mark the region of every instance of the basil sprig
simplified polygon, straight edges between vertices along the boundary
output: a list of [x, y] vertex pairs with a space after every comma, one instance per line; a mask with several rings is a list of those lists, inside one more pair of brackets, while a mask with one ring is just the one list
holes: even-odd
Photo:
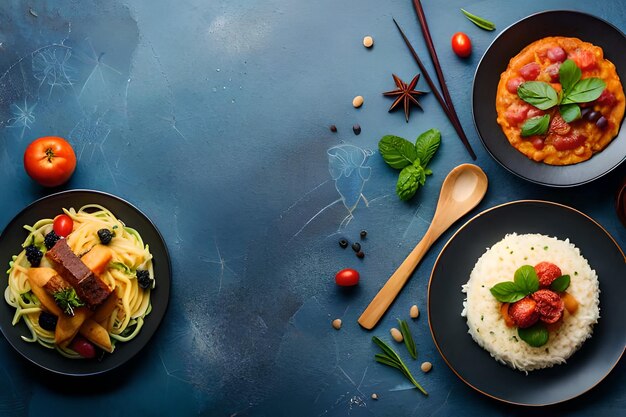
[[549, 126], [550, 120], [550, 116], [546, 114], [547, 115], [533, 117], [526, 120], [521, 128], [521, 136], [525, 137], [542, 134], [546, 132]]
[[533, 266], [529, 265], [524, 265], [517, 269], [514, 275], [514, 281], [506, 281], [497, 284], [490, 289], [491, 294], [499, 301], [505, 303], [513, 303], [533, 293], [539, 289], [539, 280], [537, 275]]
[[533, 347], [538, 347], [542, 346], [547, 343], [549, 337], [549, 333], [546, 327], [543, 323], [539, 322], [534, 325], [527, 328], [518, 328], [518, 334], [521, 339], [528, 344]]
[[[573, 60], [567, 59], [559, 66], [559, 81], [563, 89], [559, 94], [550, 84], [542, 81], [528, 81], [521, 84], [517, 91], [518, 96], [524, 101], [542, 110], [547, 110], [558, 105], [561, 116], [567, 124], [581, 117], [580, 103], [586, 103], [597, 99], [606, 87], [606, 83], [601, 78], [593, 77], [581, 79], [582, 71]], [[542, 135], [548, 131], [549, 123], [535, 121], [525, 129], [522, 126], [522, 136]]]
[[550, 287], [553, 291], [559, 292], [563, 292], [569, 287], [570, 283], [570, 276], [568, 275], [562, 275], [554, 280], [551, 284]]
[[528, 103], [542, 110], [546, 110], [558, 104], [559, 100], [558, 94], [554, 88], [548, 83], [540, 81], [528, 81], [521, 84], [520, 85], [517, 91], [519, 97]]
[[407, 200], [413, 197], [419, 188], [425, 184], [427, 176], [432, 174], [432, 171], [426, 167], [438, 149], [441, 141], [441, 134], [439, 130], [433, 128], [422, 133], [417, 139], [415, 145], [407, 140], [397, 136], [387, 135], [380, 139], [378, 146], [379, 151], [384, 161], [393, 168], [401, 170], [396, 186], [396, 194], [403, 200]]

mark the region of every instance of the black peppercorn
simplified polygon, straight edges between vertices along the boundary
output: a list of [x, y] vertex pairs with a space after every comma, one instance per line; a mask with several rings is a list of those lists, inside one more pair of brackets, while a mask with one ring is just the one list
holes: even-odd
[[330, 130], [330, 131], [334, 133], [337, 132], [337, 128], [336, 125], [332, 124], [332, 126], [331, 124], [329, 128]]
[[365, 238], [367, 235], [367, 231], [365, 230], [361, 230], [360, 235], [361, 238]]
[[357, 257], [362, 259], [362, 257], [363, 259], [365, 255], [363, 251], [358, 251], [356, 254]]
[[343, 238], [339, 240], [339, 243], [340, 247], [345, 248], [343, 249], [347, 248], [348, 244], [349, 244], [347, 240]]
[[353, 127], [353, 131], [355, 135], [359, 135], [361, 132], [361, 128], [359, 124], [355, 124]]
[[352, 249], [356, 252], [359, 252], [361, 250], [361, 246], [358, 242], [354, 242], [352, 245]]

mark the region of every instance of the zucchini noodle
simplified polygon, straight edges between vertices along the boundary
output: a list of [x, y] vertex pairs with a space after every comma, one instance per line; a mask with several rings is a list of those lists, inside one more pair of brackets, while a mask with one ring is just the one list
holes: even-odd
[[[136, 230], [128, 227], [109, 210], [99, 205], [92, 204], [81, 207], [78, 211], [73, 208], [63, 210], [73, 221], [73, 230], [66, 238], [66, 242], [75, 254], [80, 257], [99, 244], [98, 229], [108, 229], [115, 235], [107, 246], [112, 254], [112, 258], [99, 278], [117, 295], [117, 303], [110, 316], [99, 322], [108, 332], [114, 349], [116, 342], [126, 342], [133, 339], [141, 330], [145, 318], [151, 311], [150, 294], [155, 285], [155, 279], [150, 279], [151, 285], [147, 290], [140, 287], [137, 278], [137, 270], [147, 270], [150, 277], [154, 278], [152, 258], [149, 248]], [[19, 254], [13, 255], [8, 272], [8, 284], [4, 294], [5, 302], [16, 309], [12, 322], [13, 326], [23, 320], [28, 329], [29, 334], [21, 337], [25, 342], [37, 343], [49, 349], [55, 349], [61, 354], [69, 358], [82, 358], [68, 347], [62, 347], [55, 344], [55, 332], [43, 329], [39, 324], [39, 316], [45, 309], [32, 291], [28, 278], [28, 271], [31, 266], [26, 256], [26, 248], [32, 244], [45, 253], [44, 237], [53, 230], [53, 219], [41, 219], [33, 225], [23, 226], [29, 233], [22, 245], [23, 250]], [[52, 263], [44, 256], [41, 261], [41, 267], [53, 267]]]

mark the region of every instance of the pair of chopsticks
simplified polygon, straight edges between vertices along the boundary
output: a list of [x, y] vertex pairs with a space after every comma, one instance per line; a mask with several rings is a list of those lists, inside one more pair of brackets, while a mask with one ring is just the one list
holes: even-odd
[[428, 49], [436, 71], [437, 76], [443, 95], [443, 97], [439, 91], [407, 37], [394, 18], [393, 21], [408, 48], [423, 74], [427, 82], [447, 116], [473, 160], [476, 160], [476, 156], [464, 132], [455, 110], [454, 106], [447, 87], [428, 27], [423, 9], [420, 0], [412, 0], [416, 10], [424, 38], [425, 38]]

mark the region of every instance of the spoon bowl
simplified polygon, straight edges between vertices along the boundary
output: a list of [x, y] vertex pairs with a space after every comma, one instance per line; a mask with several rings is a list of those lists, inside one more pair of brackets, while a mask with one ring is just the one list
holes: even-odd
[[454, 168], [447, 176], [443, 182], [434, 216], [428, 229], [421, 240], [387, 281], [358, 319], [359, 324], [366, 329], [373, 329], [404, 286], [419, 263], [432, 245], [439, 237], [445, 231], [460, 218], [474, 208], [482, 199], [487, 191], [488, 183], [487, 175], [477, 166], [472, 164], [463, 164]]

